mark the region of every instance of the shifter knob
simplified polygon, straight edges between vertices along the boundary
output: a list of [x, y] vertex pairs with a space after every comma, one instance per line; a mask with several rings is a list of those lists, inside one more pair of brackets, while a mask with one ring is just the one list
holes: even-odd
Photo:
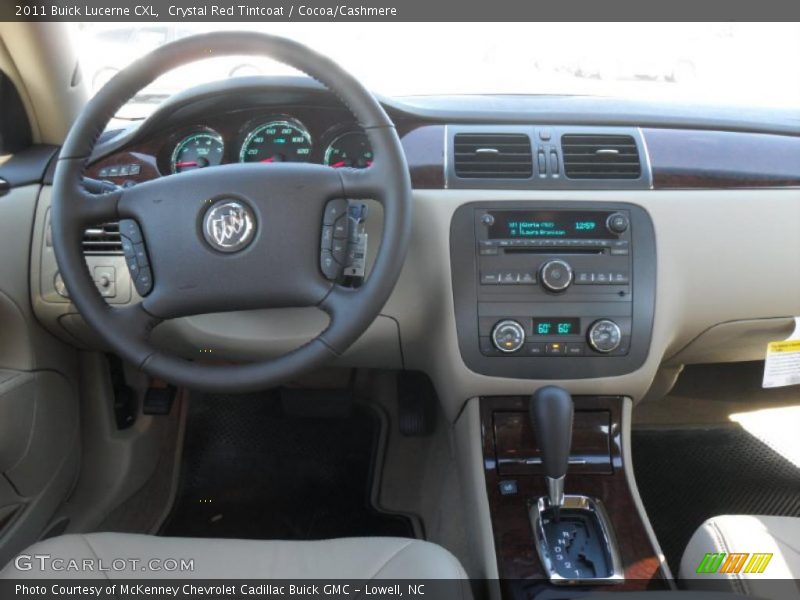
[[531, 397], [529, 411], [532, 427], [536, 434], [542, 456], [542, 461], [548, 486], [549, 498], [553, 506], [560, 506], [563, 502], [563, 479], [567, 472], [573, 425], [574, 405], [570, 393], [565, 389], [555, 386], [546, 386], [537, 390]]

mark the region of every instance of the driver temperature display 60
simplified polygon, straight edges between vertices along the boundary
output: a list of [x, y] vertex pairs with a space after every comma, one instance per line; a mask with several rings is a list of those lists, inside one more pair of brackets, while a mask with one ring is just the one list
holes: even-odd
[[533, 317], [533, 335], [550, 336], [575, 335], [580, 334], [580, 320], [577, 318], [558, 317], [560, 318], [543, 318]]
[[494, 211], [490, 213], [495, 221], [489, 228], [489, 238], [496, 239], [574, 238], [585, 239], [611, 239], [617, 237], [604, 226], [610, 212], [589, 211]]

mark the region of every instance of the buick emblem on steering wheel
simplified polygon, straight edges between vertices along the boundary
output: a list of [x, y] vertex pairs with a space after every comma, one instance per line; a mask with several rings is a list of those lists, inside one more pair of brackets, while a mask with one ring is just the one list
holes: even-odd
[[250, 208], [245, 204], [236, 200], [227, 199], [218, 201], [206, 211], [203, 221], [203, 231], [205, 239], [213, 248], [222, 252], [236, 252], [246, 247], [254, 237], [255, 231], [255, 218]]

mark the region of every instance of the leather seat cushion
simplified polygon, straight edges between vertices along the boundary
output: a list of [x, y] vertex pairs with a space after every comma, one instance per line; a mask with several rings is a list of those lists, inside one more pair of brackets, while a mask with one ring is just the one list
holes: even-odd
[[[680, 568], [680, 577], [690, 589], [723, 589], [739, 593], [767, 598], [800, 599], [800, 589], [796, 583], [800, 578], [800, 518], [768, 516], [726, 515], [711, 518], [704, 522], [693, 535], [682, 557]], [[743, 567], [736, 572], [722, 573], [724, 562], [715, 573], [698, 573], [697, 569], [707, 553], [725, 553], [729, 555], [735, 553], [767, 553], [773, 555], [762, 573], [745, 573], [750, 556], [743, 561]]]

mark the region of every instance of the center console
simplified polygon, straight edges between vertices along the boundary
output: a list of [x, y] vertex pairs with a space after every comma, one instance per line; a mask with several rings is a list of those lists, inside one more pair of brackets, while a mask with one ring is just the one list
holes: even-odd
[[653, 225], [647, 213], [638, 206], [622, 203], [538, 202], [471, 203], [458, 208], [451, 223], [451, 262], [459, 347], [466, 365], [477, 373], [506, 377], [540, 379], [567, 379], [611, 376], [631, 372], [642, 365], [649, 349], [655, 298], [656, 257]]
[[626, 457], [623, 419], [625, 398], [617, 396], [568, 396], [568, 414], [555, 386], [548, 386], [529, 396], [488, 396], [480, 398], [480, 415], [483, 467], [502, 595], [507, 600], [567, 599], [601, 589], [617, 591], [670, 589], [660, 559], [635, 500], [632, 482], [626, 475]]

